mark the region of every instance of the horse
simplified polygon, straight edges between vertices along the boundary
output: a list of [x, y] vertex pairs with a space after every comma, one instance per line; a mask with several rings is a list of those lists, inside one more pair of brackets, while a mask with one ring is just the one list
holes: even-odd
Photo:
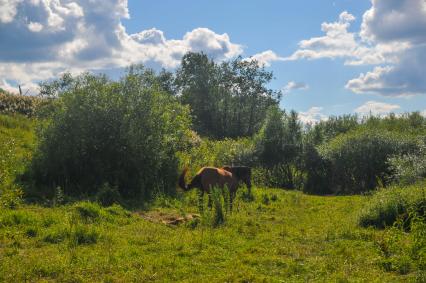
[[237, 178], [230, 172], [221, 168], [211, 167], [204, 167], [199, 170], [195, 176], [187, 186], [185, 183], [185, 176], [189, 168], [184, 169], [179, 178], [178, 184], [185, 192], [193, 188], [196, 188], [200, 189], [201, 193], [200, 197], [202, 198], [205, 193], [210, 193], [213, 187], [217, 187], [223, 189], [226, 187], [229, 189], [230, 201], [230, 211], [232, 211], [232, 204], [236, 194], [239, 182]]
[[238, 179], [241, 182], [245, 183], [250, 192], [251, 188], [251, 167], [245, 166], [233, 166], [225, 165], [220, 168], [232, 173], [234, 177]]

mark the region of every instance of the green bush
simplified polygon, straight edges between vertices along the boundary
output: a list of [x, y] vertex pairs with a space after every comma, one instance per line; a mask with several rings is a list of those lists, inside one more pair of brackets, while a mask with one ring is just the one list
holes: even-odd
[[336, 194], [353, 194], [365, 192], [373, 189], [379, 185], [387, 183], [392, 172], [390, 167], [387, 161], [391, 156], [413, 152], [417, 151], [417, 144], [413, 138], [403, 134], [385, 131], [359, 129], [336, 137], [329, 142], [319, 147], [319, 153], [323, 159], [328, 163], [324, 165], [329, 166], [325, 172], [331, 174], [328, 178], [331, 191]]
[[412, 216], [420, 217], [424, 217], [426, 209], [426, 194], [424, 184], [419, 184], [407, 187], [400, 187], [396, 186], [389, 188], [380, 189], [374, 194], [368, 204], [361, 212], [358, 220], [360, 225], [365, 227], [370, 226], [381, 228], [388, 226], [392, 226], [397, 220], [403, 221], [405, 227], [409, 227]]
[[66, 81], [70, 86], [58, 94], [60, 108], [55, 112], [51, 121], [40, 133], [40, 142], [31, 167], [27, 174], [30, 189], [35, 190], [40, 194], [50, 197], [54, 194], [54, 188], [60, 186], [66, 195], [77, 197], [94, 196], [105, 182], [117, 188], [123, 198], [141, 200], [149, 198], [155, 190], [167, 193], [174, 193], [178, 166], [177, 151], [183, 149], [188, 140], [190, 120], [188, 108], [179, 104], [175, 98], [164, 92], [156, 84], [147, 83], [147, 76], [153, 75], [141, 67], [130, 68], [126, 75], [118, 82], [111, 81], [104, 76], [95, 76], [87, 74]]
[[426, 176], [426, 146], [423, 140], [419, 142], [419, 149], [417, 152], [398, 156], [390, 157], [389, 162], [392, 172], [391, 181], [393, 181], [405, 185], [413, 184], [420, 181], [424, 180]]
[[103, 206], [110, 206], [114, 204], [118, 204], [121, 203], [121, 196], [119, 192], [117, 187], [113, 187], [108, 184], [109, 183], [104, 183], [100, 189], [98, 191], [96, 196], [96, 200]]
[[267, 186], [287, 188], [292, 189], [302, 187], [301, 157], [302, 149], [302, 129], [296, 113], [293, 111], [288, 114], [277, 107], [271, 107], [268, 111], [265, 121], [261, 129], [255, 138], [255, 153], [259, 165], [265, 168], [264, 173], [267, 177], [265, 179], [266, 183], [262, 184]]

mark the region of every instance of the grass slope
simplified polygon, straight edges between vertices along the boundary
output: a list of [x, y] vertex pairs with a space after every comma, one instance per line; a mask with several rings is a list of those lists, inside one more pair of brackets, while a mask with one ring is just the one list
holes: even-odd
[[[357, 226], [356, 214], [366, 201], [366, 197], [355, 196], [345, 197], [326, 197], [308, 196], [298, 192], [256, 189], [254, 202], [237, 201], [238, 211], [226, 216], [226, 223], [215, 228], [191, 222], [174, 227], [146, 220], [137, 213], [130, 213], [117, 206], [104, 209], [88, 202], [54, 208], [45, 208], [34, 206], [25, 206], [17, 210], [4, 210], [0, 212], [0, 281], [13, 282], [34, 281], [95, 282], [130, 282], [153, 281], [222, 282], [226, 281], [257, 282], [301, 282], [305, 281], [340, 282], [393, 282], [414, 281], [417, 275], [415, 270], [386, 271], [383, 265], [384, 257], [382, 245], [387, 234], [386, 230], [365, 229]], [[150, 210], [159, 214], [182, 214], [197, 211], [195, 193], [186, 194], [180, 201], [162, 201]], [[402, 235], [404, 241], [409, 239], [407, 235]]]

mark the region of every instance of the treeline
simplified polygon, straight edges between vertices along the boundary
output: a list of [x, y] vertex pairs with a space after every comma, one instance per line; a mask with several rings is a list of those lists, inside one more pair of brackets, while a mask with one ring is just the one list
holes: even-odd
[[314, 194], [353, 194], [366, 192], [378, 186], [385, 186], [404, 175], [406, 179], [422, 179], [425, 175], [421, 168], [412, 168], [411, 173], [403, 172], [403, 164], [408, 164], [425, 147], [426, 120], [418, 113], [363, 118], [355, 115], [333, 117], [313, 125], [305, 125], [301, 123], [296, 112], [280, 110], [279, 103], [281, 92], [267, 87], [274, 75], [256, 63], [238, 58], [216, 64], [203, 53], [189, 53], [184, 56], [180, 67], [174, 72], [165, 71], [157, 72], [142, 66], [131, 66], [120, 80], [112, 80], [103, 75], [84, 74], [76, 77], [66, 74], [58, 80], [41, 83], [40, 95], [53, 101], [44, 115], [45, 119], [38, 133], [38, 144], [31, 163], [20, 180], [25, 185], [27, 198], [52, 198], [59, 192], [71, 197], [96, 197], [102, 199], [120, 199], [145, 200], [157, 193], [174, 194], [178, 172], [186, 165], [194, 171], [203, 166], [248, 165], [254, 168], [254, 180], [257, 185], [301, 190]]

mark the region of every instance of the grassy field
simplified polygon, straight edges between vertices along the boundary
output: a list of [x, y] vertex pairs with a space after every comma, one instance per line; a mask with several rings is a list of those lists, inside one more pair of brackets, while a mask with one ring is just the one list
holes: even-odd
[[[258, 188], [254, 190], [254, 201], [245, 201], [247, 195], [241, 189], [232, 214], [223, 209], [224, 223], [217, 224], [216, 210], [204, 209], [204, 213], [199, 213], [197, 193], [193, 191], [180, 195], [176, 198], [158, 197], [148, 208], [127, 210], [117, 205], [105, 209], [94, 203], [84, 202], [62, 205], [60, 194], [54, 202], [47, 203], [52, 207], [33, 206], [17, 203], [20, 187], [14, 180], [30, 162], [36, 141], [35, 130], [39, 122], [19, 116], [0, 116], [0, 190], [3, 190], [0, 199], [0, 282], [139, 282], [144, 281], [173, 282], [178, 281], [195, 282], [426, 282], [426, 257], [424, 228], [409, 232], [393, 227], [382, 230], [359, 227], [359, 215], [381, 216], [384, 212], [380, 209], [386, 196], [333, 196], [323, 197], [306, 195], [300, 192]], [[373, 207], [376, 214], [363, 209]], [[193, 219], [184, 219], [190, 215]]]
[[[389, 231], [361, 228], [357, 224], [357, 215], [367, 198], [359, 196], [339, 197], [327, 197], [309, 196], [302, 193], [271, 189], [255, 189], [255, 201], [246, 202], [239, 198], [234, 212], [225, 214], [225, 223], [215, 227], [211, 225], [212, 217], [210, 210], [205, 210], [201, 218], [176, 225], [166, 225], [161, 220], [198, 212], [196, 192], [190, 192], [176, 200], [161, 198], [148, 210], [129, 212], [118, 206], [103, 208], [91, 203], [81, 203], [53, 208], [44, 208], [36, 206], [24, 206], [16, 210], [2, 210], [0, 214], [0, 281], [11, 282], [35, 281], [88, 282], [139, 282], [143, 281], [232, 282], [391, 282], [422, 281], [422, 276], [408, 263], [395, 268], [388, 268], [393, 256], [389, 247], [394, 238]], [[410, 235], [400, 232], [398, 240], [406, 243], [410, 241]]]

